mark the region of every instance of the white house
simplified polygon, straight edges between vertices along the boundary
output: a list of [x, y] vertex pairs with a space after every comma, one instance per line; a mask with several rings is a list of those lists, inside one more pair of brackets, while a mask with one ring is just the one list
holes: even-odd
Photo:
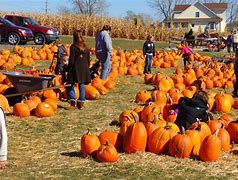
[[189, 5], [176, 5], [174, 8], [173, 14], [172, 16], [172, 20], [164, 22], [169, 23], [172, 21], [175, 27], [178, 27], [180, 23], [183, 27], [188, 27], [192, 28], [194, 32], [202, 31], [203, 32], [207, 29], [211, 31], [223, 32], [225, 31], [226, 23], [226, 12], [228, 5], [227, 3], [201, 3], [197, 1], [193, 4]]

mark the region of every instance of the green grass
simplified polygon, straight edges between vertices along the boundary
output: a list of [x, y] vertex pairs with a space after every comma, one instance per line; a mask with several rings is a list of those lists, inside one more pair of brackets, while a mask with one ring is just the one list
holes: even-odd
[[[142, 49], [144, 41], [140, 40], [135, 40], [117, 39], [112, 39], [113, 48], [118, 49], [126, 50], [131, 51], [135, 49]], [[89, 48], [90, 47], [95, 47], [95, 38], [91, 37], [85, 37], [85, 40]], [[62, 36], [60, 37], [63, 43], [72, 43], [72, 36]], [[164, 42], [155, 42], [156, 49], [157, 48], [163, 48], [167, 47], [168, 44]]]
[[[112, 121], [118, 120], [118, 117], [122, 111], [135, 108], [137, 105], [133, 101], [137, 92], [144, 89], [151, 90], [152, 86], [144, 84], [143, 76], [132, 77], [128, 76], [122, 76], [116, 81], [117, 85], [115, 90], [109, 92], [98, 100], [86, 102], [86, 108], [82, 110], [69, 110], [67, 103], [61, 102], [58, 110], [51, 118], [37, 118], [33, 116], [26, 118], [20, 118], [10, 115], [7, 116], [7, 124], [9, 143], [8, 150], [8, 166], [0, 170], [0, 179], [99, 179], [233, 179], [237, 178], [238, 173], [237, 168], [237, 146], [234, 146], [231, 153], [224, 153], [219, 161], [214, 163], [206, 163], [189, 159], [178, 159], [164, 155], [157, 155], [150, 153], [138, 153], [129, 155], [124, 153], [120, 153], [120, 157], [118, 162], [112, 164], [100, 163], [91, 158], [85, 158], [80, 155], [80, 140], [82, 135], [90, 128], [91, 132], [97, 134], [107, 129], [118, 131], [119, 127], [110, 125]], [[127, 48], [134, 49], [140, 47], [142, 42], [124, 40], [115, 40], [116, 43], [121, 44], [123, 50]], [[49, 61], [37, 61], [35, 67], [42, 69], [49, 66]], [[161, 69], [166, 73], [172, 73], [175, 69]], [[88, 44], [93, 43], [93, 38], [85, 38]], [[62, 37], [63, 41], [69, 41], [70, 37]], [[154, 73], [159, 70], [153, 69]], [[237, 114], [233, 112], [233, 117]]]

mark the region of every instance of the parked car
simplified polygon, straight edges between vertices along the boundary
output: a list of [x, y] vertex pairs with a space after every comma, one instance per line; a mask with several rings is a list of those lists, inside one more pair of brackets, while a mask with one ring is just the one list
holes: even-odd
[[17, 26], [6, 19], [0, 17], [0, 42], [7, 42], [12, 45], [21, 44], [23, 44], [31, 40], [33, 40], [34, 36], [32, 31], [30, 29], [23, 27]]
[[14, 15], [6, 15], [3, 17], [7, 19], [10, 21], [19, 26], [26, 27], [32, 30], [32, 31], [34, 35], [34, 43], [40, 45], [46, 43], [48, 44], [54, 42], [55, 40], [59, 38], [59, 33], [57, 29], [50, 27], [46, 26], [42, 26], [31, 17]]

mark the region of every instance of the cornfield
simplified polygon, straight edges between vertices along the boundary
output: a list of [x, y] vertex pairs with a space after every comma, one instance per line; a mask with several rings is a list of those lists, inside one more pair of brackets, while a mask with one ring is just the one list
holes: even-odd
[[[22, 15], [32, 16], [36, 21], [43, 25], [51, 26], [57, 28], [62, 35], [71, 35], [75, 29], [84, 29], [84, 36], [95, 36], [98, 30], [102, 29], [102, 26], [108, 24], [112, 26], [111, 36], [114, 38], [121, 38], [143, 40], [150, 34], [153, 35], [156, 41], [168, 41], [169, 36], [182, 37], [188, 29], [180, 27], [178, 28], [174, 28], [166, 29], [165, 24], [156, 22], [152, 24], [149, 20], [145, 23], [138, 19], [136, 24], [134, 20], [118, 19], [106, 17], [95, 16], [75, 15], [70, 14], [60, 15], [54, 15], [52, 14], [50, 15], [30, 13], [32, 14], [19, 13]], [[2, 16], [6, 13], [0, 12], [0, 15]]]

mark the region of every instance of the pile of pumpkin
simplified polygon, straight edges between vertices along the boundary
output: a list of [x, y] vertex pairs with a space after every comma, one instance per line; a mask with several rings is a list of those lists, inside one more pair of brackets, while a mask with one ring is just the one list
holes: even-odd
[[[81, 152], [85, 155], [94, 156], [95, 154], [98, 160], [102, 162], [114, 162], [118, 160], [118, 152], [133, 153], [146, 151], [157, 154], [168, 154], [177, 158], [185, 158], [194, 157], [206, 162], [217, 161], [220, 157], [222, 151], [226, 152], [230, 152], [230, 142], [238, 143], [237, 133], [238, 121], [232, 121], [231, 117], [227, 114], [223, 114], [218, 120], [211, 120], [207, 123], [201, 122], [194, 123], [189, 130], [182, 129], [181, 132], [175, 123], [164, 120], [160, 114], [159, 118], [155, 116], [157, 105], [153, 104], [149, 104], [143, 108], [139, 116], [136, 110], [129, 110], [122, 112], [119, 118], [121, 124], [119, 132], [116, 132], [107, 130], [103, 132], [98, 136], [94, 134], [87, 133], [82, 136], [81, 141]], [[135, 120], [139, 117], [140, 121]]]
[[[17, 45], [13, 47], [13, 52], [18, 55], [22, 58], [30, 59], [35, 60], [53, 60], [54, 56], [54, 53], [57, 52], [58, 48], [55, 44], [44, 44], [42, 47], [37, 49], [38, 48], [30, 47], [22, 47]], [[65, 44], [66, 52], [66, 56], [69, 56], [69, 50], [70, 46], [69, 44]]]

